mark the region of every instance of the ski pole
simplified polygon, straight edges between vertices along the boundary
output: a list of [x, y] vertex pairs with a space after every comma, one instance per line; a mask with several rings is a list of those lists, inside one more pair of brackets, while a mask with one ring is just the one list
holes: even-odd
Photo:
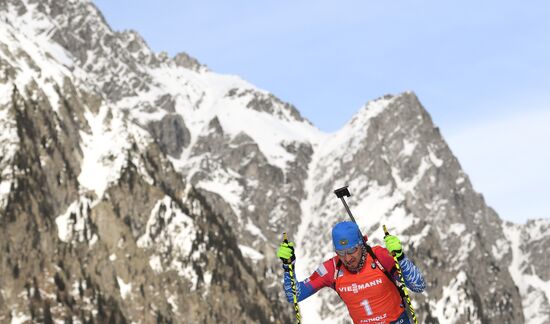
[[[398, 285], [387, 271], [383, 270], [390, 280], [394, 281], [396, 287], [402, 296], [405, 296], [405, 301], [408, 307], [408, 311], [412, 318], [415, 324], [418, 324], [418, 322], [406, 287], [403, 276], [402, 276], [400, 267], [397, 260], [396, 255], [392, 255], [396, 264], [396, 268], [398, 275], [400, 279], [400, 285]], [[338, 198], [340, 198], [348, 214], [353, 222], [356, 223], [355, 219], [352, 214], [344, 198], [345, 196], [350, 197], [351, 195], [348, 189], [348, 186], [344, 186], [344, 187], [334, 190], [334, 192]], [[383, 269], [378, 261], [372, 253], [371, 255], [379, 267]], [[389, 235], [385, 226], [384, 224], [383, 228], [386, 235]], [[365, 243], [370, 255], [371, 252], [369, 246]], [[360, 233], [361, 237], [364, 236]]]
[[[298, 324], [301, 323], [301, 318], [300, 311], [297, 298], [297, 292], [295, 279], [294, 274], [294, 268], [292, 263], [289, 263], [288, 266], [291, 283], [291, 287], [293, 296], [293, 300], [294, 308], [296, 315], [296, 321]], [[283, 241], [284, 243], [288, 243], [287, 232], [283, 233]]]
[[[408, 308], [408, 312], [409, 314], [412, 318], [414, 323], [419, 324], [418, 323], [414, 309], [404, 281], [404, 277], [403, 277], [396, 254], [392, 251], [392, 255], [394, 259], [397, 274], [400, 279], [401, 284], [402, 288]], [[383, 237], [386, 237], [390, 235], [385, 225], [383, 225], [383, 228], [385, 236]]]

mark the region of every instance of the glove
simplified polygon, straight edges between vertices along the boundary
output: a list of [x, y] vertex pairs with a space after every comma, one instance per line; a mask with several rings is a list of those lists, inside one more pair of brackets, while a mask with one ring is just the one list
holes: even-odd
[[404, 255], [402, 251], [402, 246], [400, 241], [396, 236], [390, 235], [388, 235], [384, 237], [384, 239], [386, 247], [390, 252], [390, 253], [396, 257], [397, 257], [398, 261], [401, 260]]
[[294, 247], [295, 246], [294, 242], [282, 242], [277, 251], [277, 256], [282, 260], [284, 264], [288, 265], [289, 264], [293, 264], [295, 260]]

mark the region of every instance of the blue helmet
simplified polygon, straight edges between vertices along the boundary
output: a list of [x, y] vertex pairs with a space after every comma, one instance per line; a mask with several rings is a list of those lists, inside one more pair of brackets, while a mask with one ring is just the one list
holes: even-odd
[[349, 221], [345, 221], [337, 224], [333, 227], [332, 232], [332, 237], [333, 243], [335, 250], [342, 250], [350, 248], [362, 243], [363, 239], [362, 239], [360, 230], [356, 223]]

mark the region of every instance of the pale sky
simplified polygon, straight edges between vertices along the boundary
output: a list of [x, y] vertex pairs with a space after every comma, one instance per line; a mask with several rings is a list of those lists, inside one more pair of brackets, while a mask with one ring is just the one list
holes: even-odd
[[522, 223], [527, 218], [550, 218], [550, 152], [550, 49], [550, 2], [541, 0], [517, 1], [437, 1], [433, 0], [391, 1], [350, 0], [337, 2], [324, 0], [237, 1], [217, 0], [197, 1], [155, 0], [93, 0], [114, 30], [134, 29], [138, 31], [155, 52], [165, 51], [172, 55], [183, 51], [196, 58], [215, 72], [239, 75], [244, 79], [295, 105], [302, 115], [323, 131], [330, 132], [338, 130], [368, 101], [389, 93], [394, 94], [409, 90], [415, 92], [440, 129], [477, 190], [503, 219]]

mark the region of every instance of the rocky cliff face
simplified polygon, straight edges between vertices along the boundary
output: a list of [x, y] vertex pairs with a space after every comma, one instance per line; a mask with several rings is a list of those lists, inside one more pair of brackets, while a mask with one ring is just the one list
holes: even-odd
[[[281, 293], [281, 268], [274, 252], [284, 231], [298, 242], [298, 277], [309, 275], [320, 261], [331, 255], [330, 227], [347, 216], [332, 192], [337, 186], [349, 185], [353, 195], [349, 202], [360, 225], [373, 244], [380, 243], [382, 223], [404, 240], [408, 256], [422, 269], [429, 285], [427, 291], [413, 300], [422, 323], [536, 323], [550, 320], [547, 271], [541, 253], [547, 245], [548, 227], [544, 221], [524, 225], [504, 224], [474, 189], [414, 93], [383, 97], [367, 104], [340, 132], [324, 135], [300, 116], [296, 108], [236, 77], [215, 74], [184, 52], [173, 58], [152, 52], [136, 32], [113, 32], [92, 3], [82, 0], [0, 0], [0, 231], [0, 322], [48, 322], [64, 320], [78, 322], [290, 322], [294, 314]], [[328, 290], [316, 295], [304, 310], [304, 322], [346, 322], [347, 314], [335, 295]]]
[[[375, 244], [380, 242], [383, 235], [381, 228], [384, 223], [407, 243], [407, 254], [421, 267], [428, 284], [427, 294], [414, 297], [422, 322], [435, 323], [448, 321], [464, 323], [523, 322], [521, 298], [506, 267], [493, 253], [511, 255], [511, 251], [501, 244], [506, 241], [500, 220], [493, 210], [486, 206], [482, 197], [473, 190], [470, 182], [416, 97], [409, 92], [397, 97], [386, 96], [368, 104], [341, 132], [354, 135], [331, 139], [314, 159], [318, 161], [308, 187], [313, 196], [308, 201], [311, 217], [302, 238], [308, 268], [313, 269], [315, 261], [330, 252], [330, 235], [328, 225], [347, 218], [345, 212], [337, 199], [326, 194], [336, 184], [349, 184], [353, 195], [350, 200], [351, 209], [356, 211], [356, 219]], [[328, 311], [322, 315], [328, 319], [333, 318], [331, 307], [327, 306]], [[324, 246], [320, 252], [313, 246]], [[337, 314], [344, 313], [345, 309], [338, 309]], [[333, 299], [327, 299], [326, 303], [334, 303]]]
[[[0, 322], [49, 322], [62, 320], [80, 322], [179, 322], [183, 318], [189, 322], [287, 322], [282, 303], [269, 296], [261, 281], [241, 252], [235, 232], [224, 217], [209, 206], [204, 195], [187, 185], [184, 177], [177, 173], [168, 158], [189, 143], [181, 116], [165, 117], [145, 128], [130, 120], [128, 112], [107, 103], [112, 93], [95, 92], [95, 84], [79, 79], [18, 28], [9, 19], [1, 34], [2, 100], [0, 108], [2, 120], [2, 203], [1, 207]], [[2, 2], [3, 19], [30, 16], [35, 19], [45, 13], [71, 20], [64, 7], [59, 9], [55, 3]], [[55, 31], [54, 35], [63, 35], [68, 39], [76, 35]], [[68, 8], [81, 12], [70, 3], [61, 3]], [[54, 13], [57, 7], [62, 13]]]
[[550, 319], [550, 304], [549, 265], [545, 253], [550, 246], [550, 221], [546, 220], [531, 220], [523, 225], [513, 224], [507, 221], [503, 226], [505, 235], [508, 240], [507, 245], [512, 252], [506, 256], [505, 262], [517, 286], [522, 297], [522, 304], [526, 321], [530, 323], [547, 323]]

